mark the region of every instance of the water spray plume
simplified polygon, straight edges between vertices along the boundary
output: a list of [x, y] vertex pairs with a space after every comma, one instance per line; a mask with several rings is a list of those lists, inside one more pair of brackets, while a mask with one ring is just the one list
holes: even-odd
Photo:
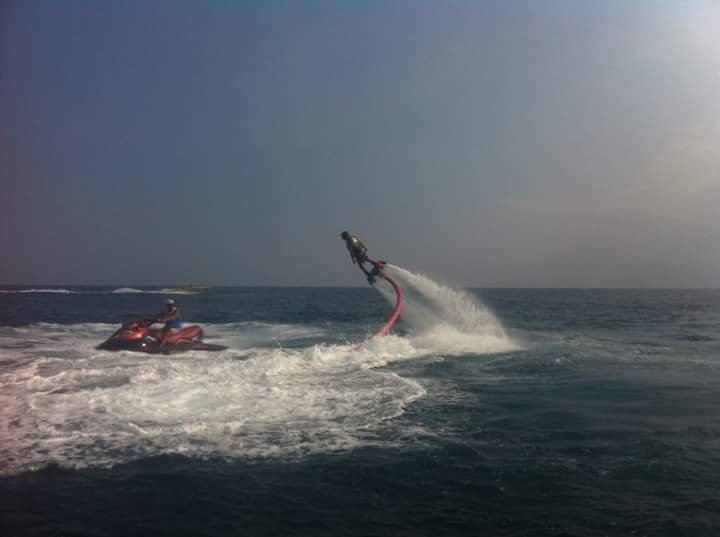
[[[404, 305], [401, 317], [404, 324], [411, 329], [413, 344], [418, 347], [433, 349], [441, 349], [445, 352], [483, 353], [492, 352], [509, 352], [520, 348], [508, 336], [495, 316], [473, 296], [466, 291], [456, 290], [440, 284], [427, 277], [393, 265], [387, 265], [386, 269], [404, 290]], [[377, 288], [389, 302], [395, 298], [384, 288]]]

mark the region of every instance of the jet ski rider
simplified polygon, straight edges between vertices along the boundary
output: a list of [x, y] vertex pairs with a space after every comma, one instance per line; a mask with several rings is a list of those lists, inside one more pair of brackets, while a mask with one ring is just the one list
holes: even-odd
[[172, 298], [168, 298], [166, 301], [166, 307], [158, 316], [156, 320], [158, 322], [164, 322], [163, 335], [161, 345], [164, 345], [170, 334], [181, 329], [182, 328], [181, 311]]
[[378, 268], [378, 263], [370, 259], [367, 255], [367, 248], [355, 235], [350, 235], [347, 231], [343, 231], [340, 236], [344, 240], [349, 251], [352, 262], [358, 265], [365, 275], [369, 283], [373, 285], [375, 281], [375, 275], [364, 267], [364, 263], [367, 262], [371, 264], [376, 272]]

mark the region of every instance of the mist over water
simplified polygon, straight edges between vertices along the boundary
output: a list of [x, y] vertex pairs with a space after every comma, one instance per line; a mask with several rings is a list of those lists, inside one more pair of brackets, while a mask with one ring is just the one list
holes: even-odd
[[[405, 300], [401, 316], [403, 323], [411, 332], [410, 340], [417, 349], [424, 349], [430, 352], [474, 353], [483, 354], [515, 351], [522, 348], [508, 336], [495, 315], [474, 296], [463, 290], [456, 290], [436, 282], [426, 276], [392, 265], [387, 265], [385, 269], [391, 277], [395, 279], [403, 290]], [[393, 293], [386, 284], [377, 287], [383, 296], [392, 303], [396, 300]]]

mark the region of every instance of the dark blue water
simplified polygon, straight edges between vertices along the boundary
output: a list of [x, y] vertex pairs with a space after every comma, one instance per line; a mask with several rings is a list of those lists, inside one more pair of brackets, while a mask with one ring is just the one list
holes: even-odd
[[109, 288], [67, 288], [74, 293], [0, 293], [0, 535], [428, 535], [703, 535], [720, 536], [720, 293], [716, 291], [473, 290], [506, 330], [508, 346], [484, 310], [474, 313], [476, 334], [432, 325], [459, 304], [428, 287], [418, 290], [428, 303], [410, 312], [393, 337], [355, 354], [350, 348], [381, 324], [391, 307], [373, 289], [261, 288], [216, 288], [206, 295], [176, 296], [188, 321], [203, 323], [210, 339], [230, 346], [226, 353], [153, 358], [131, 353], [111, 354], [92, 349], [122, 320], [162, 309], [163, 293], [109, 293]]

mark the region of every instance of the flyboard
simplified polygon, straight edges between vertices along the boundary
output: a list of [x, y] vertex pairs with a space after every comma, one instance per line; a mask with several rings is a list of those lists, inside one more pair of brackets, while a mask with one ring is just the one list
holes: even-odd
[[[386, 322], [372, 337], [381, 337], [385, 335], [393, 325], [395, 323], [401, 312], [403, 304], [403, 295], [401, 287], [389, 275], [385, 273], [384, 269], [386, 264], [384, 261], [378, 261], [371, 272], [371, 276], [375, 278], [380, 277], [387, 281], [392, 287], [396, 295], [396, 304], [393, 312]], [[360, 351], [364, 348], [362, 343], [356, 346], [353, 350], [356, 351]]]

